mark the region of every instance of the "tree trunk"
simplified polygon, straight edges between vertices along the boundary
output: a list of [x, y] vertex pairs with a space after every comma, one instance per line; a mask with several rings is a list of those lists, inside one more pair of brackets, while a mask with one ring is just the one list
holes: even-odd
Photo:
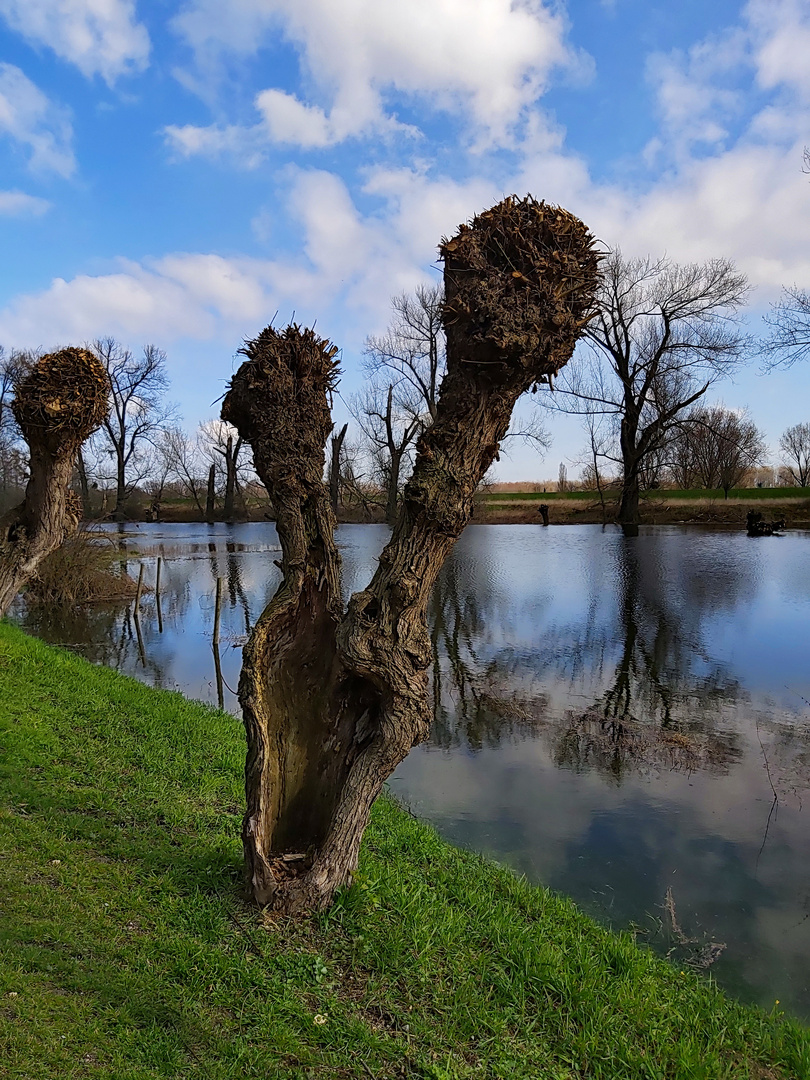
[[333, 513], [337, 514], [340, 500], [340, 458], [342, 446], [348, 427], [348, 422], [342, 428], [338, 434], [331, 438], [331, 453], [329, 477], [330, 502]]
[[224, 520], [232, 523], [234, 514], [234, 499], [236, 472], [235, 465], [235, 456], [233, 446], [233, 437], [229, 436], [227, 440], [225, 456], [226, 470], [226, 483], [224, 501]]
[[86, 469], [81, 448], [80, 447], [77, 457], [77, 469], [79, 480], [81, 496], [82, 512], [83, 519], [89, 519], [92, 512], [90, 502], [89, 486]]
[[[247, 733], [246, 810], [242, 832], [250, 894], [256, 902], [287, 914], [326, 906], [354, 872], [370, 809], [387, 778], [413, 746], [427, 738], [430, 720], [427, 673], [432, 654], [425, 613], [436, 576], [471, 515], [476, 488], [497, 452], [518, 397], [542, 374], [555, 373], [570, 356], [595, 291], [597, 262], [585, 227], [561, 209], [551, 212], [540, 203], [505, 201], [444, 246], [446, 294], [447, 368], [435, 422], [420, 438], [416, 463], [391, 535], [368, 588], [355, 594], [342, 612], [339, 556], [333, 540], [334, 518], [324, 482], [324, 444], [332, 425], [327, 401], [336, 377], [335, 347], [294, 326], [280, 333], [269, 327], [241, 350], [250, 358], [235, 374], [221, 413], [253, 447], [255, 466], [272, 499], [282, 551], [282, 583], [258, 621], [245, 648], [239, 692]], [[533, 246], [534, 228], [546, 246]], [[458, 313], [476, 311], [475, 321]]]
[[632, 411], [629, 408], [621, 423], [620, 436], [620, 446], [623, 464], [623, 481], [617, 520], [623, 526], [638, 526], [640, 519], [639, 505], [640, 489], [640, 467], [641, 463], [637, 450], [637, 422]]
[[117, 464], [116, 500], [113, 515], [115, 522], [122, 522], [125, 517], [126, 489], [125, 466], [123, 457], [119, 452]]
[[24, 502], [3, 517], [0, 546], [0, 616], [5, 615], [12, 601], [21, 587], [33, 574], [41, 561], [61, 544], [68, 533], [74, 531], [78, 524], [78, 506], [69, 504], [69, 486], [74, 463], [72, 456], [55, 456], [38, 447], [31, 455], [29, 479]]
[[213, 523], [215, 511], [215, 483], [216, 467], [213, 463], [209, 469], [207, 485], [207, 492], [205, 514], [206, 523]]
[[29, 477], [23, 502], [0, 518], [0, 618], [6, 614], [17, 592], [35, 572], [40, 562], [61, 544], [67, 535], [77, 528], [80, 513], [77, 499], [68, 489], [79, 449], [87, 437], [98, 428], [108, 408], [109, 382], [103, 367], [93, 355], [81, 349], [65, 349], [40, 358], [16, 388], [12, 409], [30, 450]]
[[630, 473], [630, 477], [626, 477], [623, 483], [617, 520], [621, 525], [638, 525], [640, 521], [640, 511], [639, 507], [640, 493], [638, 475]]
[[400, 468], [401, 470], [401, 456], [398, 449], [393, 449], [389, 456], [389, 469], [386, 508], [386, 523], [393, 526], [396, 520], [398, 503]]

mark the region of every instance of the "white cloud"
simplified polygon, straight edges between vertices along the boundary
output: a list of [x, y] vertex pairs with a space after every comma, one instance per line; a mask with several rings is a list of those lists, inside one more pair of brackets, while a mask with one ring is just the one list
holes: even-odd
[[0, 215], [11, 217], [34, 216], [41, 216], [52, 206], [47, 200], [17, 191], [0, 191]]
[[806, 101], [810, 100], [810, 8], [805, 0], [750, 0], [745, 12], [752, 36], [752, 46], [758, 81], [766, 89], [785, 87], [797, 92]]
[[674, 260], [689, 261], [721, 256], [732, 257], [760, 288], [759, 303], [774, 297], [784, 282], [810, 279], [810, 252], [806, 240], [810, 203], [805, 176], [790, 167], [801, 146], [778, 153], [768, 146], [743, 145], [716, 157], [699, 161], [640, 194], [592, 182], [582, 162], [557, 151], [544, 151], [512, 177], [504, 191], [485, 178], [460, 182], [411, 169], [374, 169], [368, 173], [362, 195], [378, 207], [361, 214], [342, 178], [326, 171], [291, 169], [286, 173], [287, 195], [276, 205], [287, 219], [299, 222], [297, 252], [264, 259], [184, 252], [139, 262], [121, 260], [112, 273], [55, 280], [43, 292], [20, 296], [0, 313], [0, 340], [24, 347], [84, 340], [108, 333], [130, 340], [155, 340], [162, 344], [181, 339], [235, 343], [267, 323], [275, 314], [317, 324], [340, 344], [357, 349], [367, 333], [381, 330], [389, 318], [389, 297], [424, 280], [427, 265], [436, 261], [438, 240], [510, 190], [533, 193], [571, 207], [606, 244], [620, 244], [628, 254], [667, 252]]
[[29, 167], [35, 171], [51, 171], [66, 177], [73, 174], [76, 164], [71, 145], [73, 134], [68, 111], [63, 107], [54, 103], [18, 68], [10, 64], [0, 63], [0, 134], [4, 134], [29, 150]]
[[[411, 0], [393, 5], [371, 0], [253, 0], [193, 0], [173, 23], [195, 52], [199, 64], [211, 67], [225, 55], [255, 54], [273, 34], [281, 33], [299, 52], [306, 83], [313, 88], [320, 102], [309, 103], [272, 88], [259, 95], [255, 103], [263, 116], [266, 138], [307, 147], [323, 146], [388, 127], [395, 119], [385, 101], [392, 92], [429, 102], [430, 107], [469, 113], [477, 129], [496, 145], [509, 141], [509, 129], [545, 90], [553, 68], [583, 69], [585, 64], [565, 43], [565, 24], [557, 9], [536, 0]], [[255, 128], [244, 128], [246, 138], [255, 134]]]
[[759, 305], [776, 297], [782, 285], [794, 281], [810, 281], [810, 245], [807, 240], [810, 221], [810, 189], [799, 169], [801, 144], [785, 149], [743, 141], [723, 154], [690, 163], [675, 176], [667, 178], [644, 193], [635, 196], [617, 189], [583, 191], [579, 211], [608, 244], [620, 244], [628, 254], [667, 253], [678, 261], [700, 261], [715, 257], [731, 257], [759, 290], [754, 298]]
[[73, 64], [87, 77], [99, 74], [111, 85], [118, 77], [142, 71], [147, 66], [150, 46], [148, 34], [144, 26], [136, 21], [134, 0], [0, 0], [0, 13], [11, 28], [33, 43], [47, 46], [61, 58]]
[[738, 89], [721, 83], [736, 72], [745, 59], [746, 46], [745, 35], [738, 29], [696, 45], [686, 52], [676, 50], [669, 54], [656, 53], [648, 57], [645, 67], [647, 81], [654, 90], [662, 126], [662, 135], [652, 143], [655, 150], [666, 149], [668, 155], [676, 157], [690, 152], [694, 144], [709, 146], [723, 143], [728, 136], [727, 120], [738, 113], [743, 104], [743, 93]]
[[704, 147], [720, 146], [729, 138], [728, 120], [738, 118], [747, 104], [750, 108], [752, 76], [760, 89], [775, 92], [775, 97], [750, 124], [749, 134], [777, 141], [792, 140], [802, 123], [807, 123], [807, 105], [810, 101], [810, 8], [801, 0], [750, 0], [743, 10], [740, 24], [697, 43], [687, 51], [675, 50], [669, 54], [655, 53], [648, 58], [646, 68], [647, 80], [655, 91], [663, 131], [647, 147], [647, 159], [651, 162], [663, 156], [677, 159], [688, 157], [695, 143]]
[[216, 158], [228, 153], [237, 159], [241, 168], [253, 169], [262, 162], [270, 143], [294, 145], [304, 149], [316, 149], [333, 145], [351, 133], [339, 127], [336, 120], [328, 116], [318, 107], [305, 105], [292, 95], [273, 89], [260, 92], [255, 98], [255, 106], [262, 119], [256, 125], [167, 126], [164, 130], [164, 136], [169, 147], [180, 157], [202, 156]]
[[256, 98], [256, 106], [262, 115], [270, 138], [274, 142], [295, 144], [305, 148], [323, 147], [338, 140], [338, 136], [333, 125], [320, 108], [303, 104], [294, 96], [275, 89], [262, 91]]
[[237, 161], [240, 167], [250, 169], [259, 165], [265, 157], [265, 142], [260, 125], [253, 129], [235, 125], [200, 127], [193, 125], [168, 125], [163, 132], [167, 145], [174, 154], [183, 158], [197, 156], [216, 158], [227, 154]]
[[162, 342], [185, 338], [206, 341], [228, 333], [236, 334], [274, 310], [269, 292], [268, 265], [248, 259], [225, 259], [216, 255], [182, 253], [140, 263], [120, 258], [116, 272], [93, 276], [81, 274], [69, 281], [58, 277], [42, 292], [20, 296], [0, 313], [0, 339], [23, 348], [81, 342], [109, 334], [128, 340], [153, 340]]
[[[386, 316], [390, 294], [410, 288], [424, 278], [423, 263], [434, 252], [438, 237], [431, 234], [426, 251], [420, 245], [432, 226], [448, 220], [455, 227], [461, 189], [450, 185], [447, 199], [422, 190], [429, 225], [415, 233], [408, 208], [420, 195], [419, 184], [410, 184], [407, 176], [378, 178], [374, 189], [397, 202], [390, 218], [360, 215], [341, 179], [324, 171], [289, 170], [285, 214], [301, 222], [301, 253], [276, 259], [228, 258], [213, 254], [179, 253], [140, 262], [120, 259], [112, 273], [78, 276], [70, 280], [57, 278], [43, 291], [19, 296], [0, 313], [0, 340], [19, 347], [51, 346], [61, 342], [78, 342], [109, 334], [128, 340], [156, 340], [162, 344], [179, 339], [237, 341], [267, 324], [276, 310], [306, 322], [318, 319], [327, 333], [339, 336], [355, 325], [358, 342]], [[337, 329], [330, 331], [330, 316]]]

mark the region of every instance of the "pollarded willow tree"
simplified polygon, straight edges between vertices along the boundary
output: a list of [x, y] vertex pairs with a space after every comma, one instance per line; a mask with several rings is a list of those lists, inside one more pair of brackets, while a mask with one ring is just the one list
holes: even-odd
[[103, 365], [94, 355], [83, 349], [67, 348], [42, 357], [21, 374], [15, 382], [12, 412], [30, 451], [29, 477], [23, 502], [6, 513], [0, 521], [0, 617], [6, 613], [16, 593], [35, 572], [41, 561], [59, 546], [77, 526], [80, 508], [72, 503], [68, 487], [81, 445], [104, 422], [109, 410], [110, 383]]
[[334, 520], [324, 482], [324, 446], [331, 429], [330, 396], [338, 376], [335, 346], [296, 325], [279, 332], [269, 327], [241, 350], [247, 358], [233, 378], [221, 414], [253, 448], [255, 466], [272, 499], [282, 551], [282, 583], [257, 623], [246, 646], [239, 690], [248, 741], [243, 839], [251, 897], [259, 904], [290, 913], [324, 907], [352, 875], [373, 801], [396, 766], [429, 732], [427, 670], [432, 656], [425, 612], [436, 576], [471, 515], [476, 487], [497, 453], [519, 395], [566, 364], [593, 310], [599, 259], [593, 237], [577, 217], [529, 197], [509, 197], [443, 242], [447, 366], [434, 423], [420, 436], [415, 464], [393, 531], [369, 585], [342, 607], [339, 559], [333, 536]]

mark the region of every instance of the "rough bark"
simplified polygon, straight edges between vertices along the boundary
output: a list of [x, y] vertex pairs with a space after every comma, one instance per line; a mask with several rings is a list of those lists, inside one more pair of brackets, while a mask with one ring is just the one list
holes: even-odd
[[331, 427], [328, 398], [336, 377], [335, 347], [294, 326], [281, 333], [269, 328], [242, 350], [248, 358], [236, 373], [221, 413], [253, 447], [255, 465], [273, 500], [282, 552], [282, 584], [259, 620], [246, 647], [239, 691], [248, 741], [243, 839], [250, 894], [256, 903], [289, 913], [323, 907], [351, 879], [371, 807], [387, 777], [429, 729], [427, 670], [432, 656], [425, 611], [439, 570], [472, 513], [474, 493], [506, 433], [516, 399], [541, 377], [555, 372], [567, 361], [590, 312], [597, 280], [598, 257], [586, 228], [570, 214], [528, 199], [508, 199], [476, 219], [440, 248], [445, 262], [447, 365], [435, 422], [419, 439], [417, 458], [391, 535], [371, 582], [342, 609], [333, 516], [323, 478], [325, 441]]
[[30, 450], [29, 478], [24, 500], [0, 519], [0, 616], [5, 614], [18, 591], [35, 572], [40, 562], [61, 544], [67, 535], [76, 529], [80, 515], [80, 503], [68, 489], [80, 446], [101, 424], [109, 407], [109, 381], [102, 364], [86, 350], [69, 348], [43, 357], [17, 382], [12, 410]]

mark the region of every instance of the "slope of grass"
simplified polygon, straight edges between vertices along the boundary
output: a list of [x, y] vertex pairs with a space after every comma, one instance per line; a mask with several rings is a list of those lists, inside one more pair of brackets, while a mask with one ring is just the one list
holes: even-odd
[[271, 919], [241, 901], [239, 823], [244, 745], [239, 722], [230, 716], [136, 682], [35, 641], [4, 623], [0, 628], [0, 777], [0, 1074], [9, 1080], [94, 1077], [119, 1080], [270, 1078], [569, 1078], [684, 1078], [800, 1078], [810, 1076], [810, 1036], [800, 1024], [729, 1001], [712, 983], [674, 967], [587, 919], [574, 905], [474, 855], [453, 849], [387, 799], [379, 799], [364, 843], [360, 873], [329, 912], [297, 923]]

